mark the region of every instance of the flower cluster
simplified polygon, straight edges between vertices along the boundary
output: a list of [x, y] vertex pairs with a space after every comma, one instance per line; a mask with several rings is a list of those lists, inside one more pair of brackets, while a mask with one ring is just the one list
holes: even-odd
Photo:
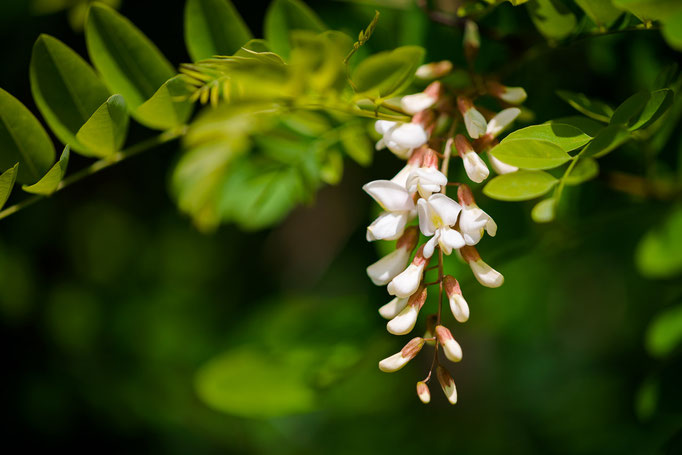
[[[485, 287], [495, 288], [503, 285], [504, 277], [481, 259], [476, 247], [485, 234], [495, 237], [497, 226], [493, 219], [477, 205], [470, 187], [465, 184], [449, 182], [447, 174], [451, 158], [461, 158], [466, 176], [478, 184], [488, 178], [489, 170], [480, 154], [490, 151], [497, 143], [496, 137], [519, 115], [520, 109], [509, 105], [521, 103], [525, 98], [524, 89], [505, 87], [494, 81], [488, 81], [486, 92], [477, 95], [489, 95], [498, 99], [503, 108], [496, 114], [475, 107], [473, 96], [448, 90], [441, 81], [435, 80], [424, 91], [402, 97], [400, 103], [402, 111], [412, 116], [410, 122], [377, 121], [375, 127], [381, 138], [377, 144], [377, 149], [387, 148], [407, 164], [392, 179], [368, 182], [363, 188], [384, 210], [367, 229], [367, 241], [396, 240], [396, 249], [368, 267], [367, 272], [374, 284], [385, 287], [393, 298], [379, 309], [380, 315], [386, 319], [388, 332], [395, 335], [405, 335], [412, 332], [432, 286], [439, 287], [438, 312], [428, 317], [425, 336], [411, 339], [401, 351], [381, 361], [378, 368], [386, 372], [396, 372], [419, 354], [425, 344], [435, 344], [433, 363], [427, 377], [417, 383], [417, 395], [425, 404], [430, 401], [429, 382], [434, 370], [447, 399], [454, 404], [458, 398], [454, 380], [439, 358], [439, 350], [451, 363], [462, 360], [462, 349], [450, 330], [442, 324], [441, 305], [446, 295], [453, 318], [461, 324], [469, 319], [469, 307], [456, 278], [445, 274], [443, 257], [455, 253], [468, 264], [476, 280]], [[417, 73], [422, 78], [445, 75], [453, 66], [448, 62], [440, 62], [420, 67]], [[517, 170], [487, 154], [490, 164], [498, 174]], [[426, 282], [425, 274], [435, 268], [439, 275], [434, 282]], [[443, 119], [449, 124], [445, 133], [440, 132]], [[449, 197], [447, 188], [456, 189], [456, 198]], [[456, 134], [461, 125], [463, 134]]]

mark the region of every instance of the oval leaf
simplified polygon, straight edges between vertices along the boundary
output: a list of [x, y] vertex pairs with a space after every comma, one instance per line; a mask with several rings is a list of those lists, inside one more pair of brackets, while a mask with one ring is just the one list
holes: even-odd
[[121, 94], [125, 99], [132, 113], [154, 94], [162, 84], [175, 75], [174, 69], [153, 43], [131, 22], [112, 9], [101, 4], [94, 4], [90, 7], [85, 28], [86, 42], [90, 57], [105, 83], [112, 92]]
[[358, 92], [370, 96], [387, 98], [399, 92], [410, 84], [418, 67], [422, 62], [425, 52], [423, 48], [416, 46], [404, 46], [391, 51], [377, 53], [363, 60], [354, 71], [352, 79]]
[[659, 357], [664, 357], [673, 352], [682, 342], [682, 304], [668, 309], [656, 316], [648, 328], [646, 336], [646, 345], [647, 349], [652, 356]]
[[519, 171], [511, 173], [497, 176], [487, 183], [483, 190], [484, 194], [491, 198], [506, 201], [520, 201], [533, 199], [542, 196], [552, 189], [559, 181], [548, 173], [541, 171]]
[[605, 155], [614, 150], [625, 142], [631, 138], [630, 132], [620, 125], [614, 124], [607, 127], [603, 128], [584, 150], [580, 153], [582, 157], [600, 157]]
[[527, 4], [530, 16], [537, 29], [547, 38], [558, 40], [565, 38], [570, 35], [577, 23], [575, 16], [560, 0], [536, 0]]
[[599, 168], [597, 161], [592, 158], [586, 158], [581, 156], [577, 159], [579, 160], [569, 174], [565, 177], [565, 183], [568, 185], [577, 185], [598, 176]]
[[60, 41], [48, 35], [41, 35], [34, 45], [31, 59], [30, 70], [31, 89], [37, 106], [48, 124], [62, 143], [69, 144], [77, 151], [85, 151], [85, 147], [76, 140], [76, 133], [106, 99], [111, 95], [91, 66], [75, 52]]
[[598, 133], [604, 126], [603, 124], [590, 118], [581, 116], [567, 116], [569, 117], [564, 117], [550, 121], [551, 124], [557, 123], [569, 125], [574, 127], [578, 129], [587, 135], [591, 138], [595, 137]]
[[309, 30], [320, 33], [326, 30], [327, 28], [323, 21], [303, 2], [299, 0], [274, 0], [270, 5], [266, 13], [264, 24], [264, 35], [266, 40], [272, 48], [272, 51], [284, 57], [288, 57], [290, 49], [290, 32], [294, 30]]
[[90, 156], [103, 158], [111, 155], [119, 150], [122, 146], [126, 137], [129, 119], [125, 101], [121, 95], [113, 95], [103, 104], [98, 108], [93, 115], [78, 132], [76, 136], [79, 142], [85, 145], [88, 151], [80, 153]]
[[531, 212], [531, 218], [537, 223], [547, 223], [552, 221], [555, 219], [556, 211], [556, 203], [554, 198], [550, 198], [541, 201], [534, 206]]
[[18, 163], [0, 175], [0, 210], [3, 207], [10, 195], [15, 183], [18, 171]]
[[615, 125], [627, 125], [633, 118], [641, 113], [651, 97], [649, 92], [642, 91], [631, 96], [622, 103], [615, 111], [611, 119], [610, 124]]
[[668, 108], [672, 105], [674, 96], [672, 90], [668, 89], [663, 89], [651, 92], [650, 96], [641, 113], [630, 121], [630, 125], [628, 129], [631, 131], [647, 127], [655, 121], [668, 110]]
[[636, 253], [636, 264], [643, 275], [653, 278], [671, 278], [682, 273], [682, 206], [678, 206], [662, 224], [649, 231], [639, 243]]
[[18, 100], [7, 92], [0, 88], [0, 169], [8, 169], [18, 163], [20, 164], [17, 180], [22, 183], [31, 184], [39, 180], [51, 166], [55, 158], [55, 151], [52, 142], [41, 124], [29, 110]]
[[506, 139], [493, 148], [490, 153], [504, 163], [524, 169], [534, 170], [549, 169], [554, 168], [563, 164], [570, 160], [571, 156], [559, 146], [551, 142], [544, 140], [520, 139], [506, 141]]
[[613, 113], [613, 109], [609, 106], [601, 101], [589, 99], [587, 96], [581, 93], [560, 90], [555, 93], [562, 99], [575, 109], [585, 115], [596, 120], [608, 123]]
[[136, 110], [135, 116], [138, 121], [149, 128], [163, 130], [169, 129], [186, 123], [192, 113], [193, 108], [193, 104], [189, 102], [189, 97], [191, 93], [183, 75], [178, 75], [165, 82], [153, 96]]
[[43, 178], [33, 185], [23, 185], [22, 189], [29, 193], [38, 194], [48, 196], [55, 192], [63, 179], [67, 169], [70, 155], [70, 148], [67, 144], [59, 160], [48, 172]]
[[502, 142], [513, 140], [524, 139], [542, 140], [551, 142], [557, 145], [567, 152], [574, 150], [581, 147], [591, 140], [590, 136], [584, 133], [579, 129], [573, 126], [556, 122], [552, 122], [539, 125], [535, 125], [517, 130], [509, 134]]
[[189, 54], [194, 61], [198, 61], [218, 55], [232, 55], [253, 37], [250, 31], [230, 0], [188, 0], [185, 9], [185, 40]]

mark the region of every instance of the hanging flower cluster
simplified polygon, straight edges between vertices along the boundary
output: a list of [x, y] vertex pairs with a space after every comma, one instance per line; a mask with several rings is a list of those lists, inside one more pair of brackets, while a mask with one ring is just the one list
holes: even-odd
[[[425, 336], [412, 338], [399, 352], [381, 361], [378, 367], [384, 372], [396, 372], [419, 354], [425, 344], [433, 344], [435, 348], [431, 369], [425, 379], [417, 383], [417, 395], [424, 404], [430, 401], [429, 382], [434, 372], [448, 400], [453, 404], [458, 400], [454, 380], [438, 356], [439, 350], [450, 363], [462, 361], [462, 349], [442, 320], [442, 302], [445, 294], [454, 319], [462, 324], [469, 319], [469, 308], [456, 278], [444, 273], [443, 257], [455, 252], [468, 264], [476, 280], [485, 287], [495, 288], [503, 285], [504, 277], [482, 260], [475, 246], [481, 241], [484, 235], [495, 236], [498, 227], [493, 219], [477, 205], [471, 190], [467, 184], [448, 182], [448, 169], [451, 158], [461, 158], [465, 173], [472, 182], [480, 183], [489, 176], [489, 169], [481, 155], [485, 152], [494, 171], [499, 174], [518, 170], [487, 153], [498, 143], [496, 138], [521, 112], [516, 106], [526, 98], [524, 89], [506, 87], [495, 81], [485, 81], [474, 91], [460, 92], [449, 90], [445, 83], [437, 80], [430, 83], [423, 92], [405, 96], [400, 99], [401, 110], [412, 116], [409, 123], [378, 120], [374, 128], [382, 136], [376, 145], [377, 150], [387, 148], [407, 164], [392, 179], [368, 182], [363, 188], [384, 210], [367, 229], [367, 241], [396, 240], [396, 249], [367, 268], [367, 273], [375, 285], [385, 286], [393, 299], [379, 309], [380, 315], [386, 319], [388, 332], [395, 335], [405, 335], [412, 332], [432, 286], [438, 286], [438, 305], [436, 313], [428, 316]], [[425, 79], [439, 79], [453, 68], [451, 62], [437, 62], [418, 68], [416, 76]], [[478, 42], [474, 24], [469, 24], [465, 36], [465, 50], [468, 58], [475, 58]], [[474, 101], [481, 96], [491, 96], [498, 99], [502, 109], [496, 113], [477, 108]], [[424, 282], [425, 271], [438, 268], [438, 279], [430, 283]], [[456, 199], [447, 194], [447, 188], [456, 189]]]

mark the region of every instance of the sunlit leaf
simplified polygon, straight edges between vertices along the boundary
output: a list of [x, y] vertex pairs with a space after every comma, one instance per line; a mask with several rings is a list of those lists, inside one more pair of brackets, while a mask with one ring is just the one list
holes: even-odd
[[536, 204], [533, 208], [531, 212], [531, 218], [537, 223], [545, 223], [550, 222], [554, 220], [556, 215], [556, 202], [554, 198], [549, 198], [541, 201]]
[[114, 93], [122, 94], [130, 110], [133, 114], [139, 106], [152, 97], [162, 84], [175, 75], [173, 67], [150, 40], [131, 22], [109, 7], [95, 3], [90, 7], [85, 29], [86, 42], [91, 60], [109, 89]]
[[51, 166], [55, 158], [55, 150], [51, 140], [42, 126], [32, 113], [18, 100], [7, 92], [0, 88], [0, 170], [6, 170], [19, 163], [17, 179], [20, 183], [31, 184], [39, 180]]
[[564, 124], [552, 121], [554, 122], [531, 126], [514, 131], [504, 138], [503, 143], [508, 141], [522, 139], [549, 141], [560, 147], [567, 152], [574, 150], [581, 147], [591, 140], [590, 136], [584, 133], [579, 129], [568, 124]]
[[192, 113], [193, 105], [189, 100], [190, 92], [185, 76], [179, 75], [170, 79], [163, 84], [150, 99], [136, 109], [135, 116], [138, 121], [149, 128], [163, 130], [169, 129], [186, 123]]
[[86, 152], [86, 146], [76, 140], [76, 133], [102, 104], [109, 98], [110, 94], [93, 69], [87, 62], [62, 42], [48, 35], [41, 35], [34, 45], [30, 68], [31, 89], [37, 106], [50, 127], [62, 143], [70, 145], [75, 151]]
[[664, 221], [647, 232], [638, 245], [635, 258], [638, 268], [643, 275], [652, 278], [672, 278], [682, 273], [682, 207], [677, 206]]
[[79, 142], [87, 147], [87, 152], [80, 152], [83, 154], [96, 157], [107, 157], [120, 150], [126, 138], [129, 120], [125, 99], [120, 95], [113, 95], [103, 104], [98, 108], [92, 116], [77, 133], [76, 137]]
[[649, 326], [646, 335], [646, 346], [649, 353], [655, 357], [664, 357], [673, 352], [676, 348], [682, 344], [682, 305], [677, 305], [664, 311], [656, 316]]
[[621, 125], [617, 124], [613, 124], [602, 129], [592, 141], [587, 145], [585, 150], [581, 152], [581, 156], [586, 157], [601, 157], [611, 152], [627, 141], [631, 138], [631, 133]]
[[566, 6], [561, 0], [530, 0], [527, 4], [531, 19], [539, 31], [546, 37], [550, 39], [560, 40], [570, 35], [577, 23], [575, 16]]
[[3, 207], [10, 195], [15, 183], [18, 171], [18, 163], [12, 167], [4, 172], [0, 176], [0, 210]]
[[68, 144], [63, 151], [61, 157], [42, 179], [32, 185], [23, 185], [22, 188], [26, 192], [48, 196], [55, 192], [65, 175], [68, 165], [70, 154], [70, 148]]
[[682, 4], [677, 0], [613, 0], [613, 4], [618, 7], [628, 11], [632, 13], [641, 19], [654, 20], [662, 20], [682, 9]]
[[290, 50], [290, 33], [294, 30], [310, 30], [314, 32], [320, 33], [326, 30], [327, 28], [323, 21], [316, 15], [316, 13], [301, 0], [273, 0], [266, 13], [264, 25], [264, 36], [274, 52], [287, 58]]
[[374, 146], [369, 140], [363, 128], [356, 125], [350, 125], [339, 132], [341, 143], [345, 151], [354, 161], [363, 166], [367, 166], [371, 163], [373, 158]]
[[524, 169], [535, 170], [554, 168], [569, 161], [571, 158], [566, 151], [554, 143], [546, 140], [523, 139], [507, 140], [506, 139], [489, 151], [492, 155], [507, 164]]
[[230, 0], [188, 0], [185, 9], [185, 40], [189, 54], [194, 61], [198, 61], [217, 55], [231, 55], [237, 51], [252, 38], [251, 33]]
[[603, 102], [596, 100], [592, 100], [582, 93], [578, 93], [562, 90], [560, 90], [555, 93], [561, 98], [578, 111], [587, 116], [596, 120], [608, 123], [613, 113], [613, 109]]
[[597, 161], [592, 158], [587, 158], [580, 156], [577, 163], [565, 179], [565, 183], [568, 185], [577, 185], [593, 178], [597, 176], [599, 172], [599, 167]]
[[484, 194], [491, 198], [506, 201], [518, 201], [534, 199], [545, 194], [553, 188], [559, 181], [548, 173], [541, 171], [518, 171], [511, 173], [497, 176], [487, 183], [483, 190]]
[[612, 0], [575, 0], [580, 7], [598, 26], [604, 26], [608, 25], [617, 19], [623, 12], [622, 10], [617, 8], [613, 5]]
[[360, 63], [355, 70], [352, 77], [357, 92], [369, 96], [387, 98], [402, 91], [413, 80], [416, 69], [422, 62], [425, 52], [423, 48], [416, 46], [404, 46], [391, 51], [377, 53], [367, 58]]

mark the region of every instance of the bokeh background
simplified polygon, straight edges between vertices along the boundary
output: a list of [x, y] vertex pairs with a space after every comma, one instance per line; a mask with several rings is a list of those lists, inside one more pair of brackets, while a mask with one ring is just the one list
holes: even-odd
[[[391, 174], [401, 166], [387, 151], [377, 152], [370, 168], [347, 162], [342, 183], [322, 189], [310, 206], [298, 208], [277, 228], [246, 233], [228, 224], [212, 234], [201, 234], [178, 211], [167, 192], [169, 172], [178, 155], [178, 144], [166, 144], [88, 179], [0, 223], [0, 342], [4, 351], [0, 390], [2, 446], [31, 450], [58, 449], [104, 453], [235, 454], [459, 453], [620, 454], [682, 453], [682, 355], [678, 346], [660, 348], [650, 333], [652, 322], [682, 302], [681, 278], [646, 279], [634, 264], [639, 239], [666, 215], [674, 201], [651, 199], [614, 190], [606, 177], [567, 190], [560, 219], [550, 225], [535, 225], [528, 215], [533, 203], [503, 203], [479, 196], [478, 203], [496, 219], [500, 233], [479, 245], [482, 256], [507, 277], [502, 289], [483, 289], [454, 257], [446, 269], [459, 278], [473, 315], [467, 325], [450, 324], [465, 353], [463, 362], [451, 367], [460, 394], [459, 404], [450, 406], [435, 385], [431, 406], [421, 405], [413, 389], [429, 367], [431, 354], [423, 354], [398, 373], [387, 375], [378, 370], [377, 361], [400, 349], [406, 340], [388, 335], [376, 310], [389, 300], [383, 288], [374, 288], [364, 271], [381, 254], [364, 240], [364, 230], [375, 210], [360, 185]], [[507, 85], [523, 85], [528, 92], [529, 124], [573, 113], [553, 92], [559, 88], [583, 92], [616, 105], [640, 88], [650, 88], [661, 69], [678, 58], [655, 30], [578, 40], [559, 47], [547, 46], [522, 9], [505, 4], [482, 21], [483, 43], [478, 64], [481, 71], [505, 73]], [[379, 7], [383, 15], [367, 52], [408, 44], [425, 45], [429, 60], [449, 59], [462, 66], [461, 30], [431, 23], [412, 1], [308, 1], [330, 26], [356, 36]], [[40, 33], [52, 34], [85, 56], [84, 38], [78, 29], [78, 2], [7, 0], [0, 1], [0, 84], [36, 112], [30, 93], [28, 70], [32, 45]], [[188, 60], [182, 34], [183, 0], [124, 0], [118, 8], [152, 39], [175, 65]], [[626, 147], [604, 159], [603, 168], [642, 174], [647, 164], [634, 147]], [[681, 176], [679, 128], [659, 154], [666, 173]], [[236, 1], [235, 5], [258, 37], [267, 1]], [[138, 124], [130, 133], [130, 144], [152, 135]], [[73, 156], [72, 170], [86, 163]]]

